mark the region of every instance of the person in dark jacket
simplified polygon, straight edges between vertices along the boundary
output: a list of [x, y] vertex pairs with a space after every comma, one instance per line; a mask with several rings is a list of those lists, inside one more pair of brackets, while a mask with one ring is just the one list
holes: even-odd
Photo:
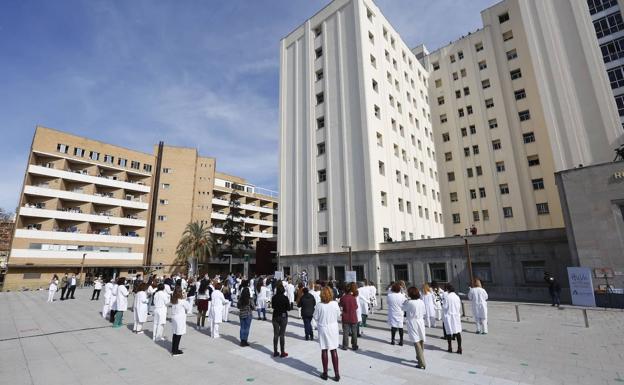
[[303, 288], [303, 294], [298, 302], [298, 306], [301, 310], [301, 316], [303, 320], [305, 333], [305, 341], [313, 340], [313, 330], [311, 322], [312, 320], [316, 304], [316, 301], [313, 295], [310, 294], [308, 288]]
[[[289, 301], [285, 294], [285, 289], [280, 281], [277, 286], [276, 293], [272, 298], [271, 305], [273, 309], [272, 322], [274, 333], [273, 340], [274, 352], [273, 356], [275, 357], [279, 356], [283, 358], [287, 357], [288, 355], [285, 351], [285, 333], [288, 322], [288, 312], [290, 305]], [[279, 352], [278, 354], [277, 346], [278, 339], [279, 337], [281, 355]]]
[[558, 281], [548, 272], [544, 274], [544, 279], [548, 285], [549, 289], [549, 293], [551, 297], [552, 302], [551, 306], [555, 306], [560, 307], [560, 299], [561, 287]]
[[342, 310], [343, 343], [341, 349], [346, 351], [348, 348], [348, 338], [351, 334], [351, 344], [353, 351], [358, 349], [357, 341], [358, 333], [357, 305], [357, 285], [353, 282], [345, 291], [344, 295], [340, 298], [339, 305]]

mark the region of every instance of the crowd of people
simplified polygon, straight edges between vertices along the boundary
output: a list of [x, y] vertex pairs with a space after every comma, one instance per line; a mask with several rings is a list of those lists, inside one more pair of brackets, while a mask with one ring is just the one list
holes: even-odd
[[[154, 275], [145, 280], [135, 276], [131, 281], [124, 278], [112, 279], [105, 283], [101, 277], [94, 279], [91, 300], [98, 300], [103, 289], [102, 316], [118, 328], [122, 326], [124, 314], [129, 308], [128, 300], [130, 293], [134, 293], [132, 329], [135, 334], [142, 334], [149, 315], [153, 316], [152, 337], [154, 341], [165, 341], [164, 333], [169, 308], [172, 333], [171, 352], [173, 356], [181, 355], [180, 342], [186, 331], [188, 314], [196, 313], [195, 326], [198, 330], [206, 330], [212, 338], [219, 338], [219, 324], [228, 321], [231, 306], [237, 306], [240, 323], [240, 347], [249, 346], [249, 336], [254, 315], [260, 321], [267, 321], [267, 309], [272, 309], [271, 321], [273, 329], [273, 357], [287, 358], [285, 335], [290, 312], [297, 309], [302, 320], [305, 341], [317, 339], [321, 349], [322, 379], [328, 379], [328, 363], [331, 356], [335, 382], [340, 379], [337, 349], [358, 351], [358, 339], [368, 325], [368, 316], [378, 310], [376, 286], [366, 280], [355, 283], [339, 283], [330, 280], [310, 282], [300, 279], [295, 284], [292, 277], [255, 276], [249, 279], [231, 273], [226, 276], [185, 277], [180, 275], [158, 277]], [[448, 342], [448, 352], [453, 352], [452, 342], [456, 342], [456, 353], [462, 354], [462, 310], [461, 301], [453, 286], [448, 284], [443, 288], [436, 282], [426, 283], [420, 288], [406, 286], [405, 281], [392, 282], [387, 288], [387, 322], [390, 329], [390, 344], [403, 346], [405, 329], [409, 342], [414, 345], [417, 368], [426, 369], [425, 354], [426, 328], [435, 328], [438, 321], [442, 321], [443, 338]], [[468, 294], [478, 334], [487, 334], [487, 292], [483, 289], [480, 281], [475, 279]], [[50, 284], [48, 301], [52, 301], [59, 284], [56, 275]], [[62, 280], [71, 287], [75, 276]], [[74, 298], [72, 290], [67, 292], [68, 298]], [[340, 324], [342, 324], [342, 341], [340, 337]]]

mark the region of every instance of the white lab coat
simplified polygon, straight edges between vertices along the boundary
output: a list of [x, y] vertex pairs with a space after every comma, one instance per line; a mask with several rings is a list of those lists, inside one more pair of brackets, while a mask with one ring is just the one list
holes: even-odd
[[171, 310], [172, 308], [171, 314], [172, 328], [173, 334], [180, 335], [184, 335], [186, 332], [186, 327], [187, 313], [191, 312], [191, 307], [188, 302], [182, 299], [178, 299], [178, 303], [172, 305]]
[[426, 338], [424, 318], [426, 314], [424, 302], [420, 299], [415, 300], [409, 300], [404, 303], [402, 307], [403, 311], [406, 313], [407, 329], [409, 339], [413, 342], [417, 342], [421, 341], [425, 342]]
[[320, 296], [320, 291], [310, 290], [309, 293], [314, 296], [317, 305], [318, 304], [322, 302]]
[[94, 282], [94, 290], [101, 290], [102, 288], [102, 280], [98, 279], [97, 278]]
[[468, 298], [471, 302], [473, 315], [475, 319], [487, 319], [487, 303], [488, 295], [486, 291], [482, 288], [478, 287], [473, 287], [475, 288], [471, 288], [468, 294]]
[[167, 308], [166, 307], [170, 300], [170, 296], [163, 290], [157, 291], [154, 295], [154, 299], [153, 301], [154, 305], [153, 309], [154, 321], [154, 325], [165, 325], [166, 323]]
[[224, 297], [223, 293], [219, 290], [213, 290], [211, 297], [210, 315], [209, 316], [214, 323], [220, 323], [223, 321], [223, 317], [224, 305], [228, 302]]
[[433, 318], [435, 319], [436, 315], [434, 301], [434, 296], [432, 292], [430, 292], [422, 295], [422, 299], [424, 303], [425, 307], [426, 317], [430, 319]]
[[447, 334], [456, 334], [462, 332], [461, 315], [461, 301], [459, 297], [453, 292], [452, 292], [445, 295], [445, 298], [443, 302], [444, 320], [444, 326]]
[[112, 284], [111, 294], [110, 301], [110, 309], [113, 310], [117, 310], [116, 303], [117, 302], [118, 286], [117, 284]]
[[116, 311], [127, 311], [128, 305], [128, 298], [129, 292], [127, 288], [123, 285], [119, 285], [117, 289], [116, 303], [115, 308]]
[[288, 282], [286, 289], [287, 296], [289, 301], [289, 303], [294, 303], [295, 299], [295, 287], [293, 284], [289, 283]]
[[141, 323], [146, 322], [147, 318], [149, 299], [148, 301], [147, 295], [145, 291], [140, 291], [135, 295], [134, 302], [134, 323]]
[[401, 293], [391, 292], [388, 296], [387, 300], [388, 304], [388, 323], [390, 327], [403, 328], [404, 319], [404, 315], [402, 307], [403, 303], [406, 301], [406, 297]]
[[359, 307], [361, 312], [361, 315], [367, 315], [369, 314], [369, 310], [370, 298], [368, 290], [366, 287], [363, 287], [358, 289], [358, 293], [359, 293], [357, 298]]
[[266, 286], [262, 286], [258, 292], [257, 293], [256, 304], [256, 308], [259, 309], [263, 309], [267, 307], [267, 302], [269, 294], [269, 290]]
[[113, 284], [109, 281], [104, 287], [104, 297], [103, 295], [104, 303], [102, 309], [102, 317], [107, 319], [110, 313], [112, 301], [112, 294]]
[[318, 339], [321, 350], [326, 349], [333, 350], [338, 348], [339, 344], [339, 328], [338, 321], [341, 316], [341, 311], [337, 302], [335, 301], [331, 301], [326, 304], [321, 302], [316, 304], [313, 319], [317, 322], [318, 334]]
[[50, 282], [49, 289], [50, 292], [56, 292], [58, 289], [58, 281], [59, 280], [55, 279]]

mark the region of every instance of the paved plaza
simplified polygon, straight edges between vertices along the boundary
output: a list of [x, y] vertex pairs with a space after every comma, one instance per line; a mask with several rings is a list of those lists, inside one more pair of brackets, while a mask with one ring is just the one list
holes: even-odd
[[[171, 333], [169, 322], [166, 329], [167, 341], [157, 344], [151, 341], [151, 323], [147, 323], [145, 335], [133, 335], [131, 326], [115, 329], [98, 315], [102, 302], [89, 301], [91, 290], [77, 290], [77, 300], [46, 302], [47, 292], [0, 293], [0, 384], [84, 385], [115, 384], [273, 384], [312, 384], [325, 382], [319, 377], [321, 366], [319, 344], [303, 340], [302, 322], [293, 310], [287, 331], [286, 349], [290, 356], [284, 359], [272, 357], [272, 327], [269, 321], [252, 321], [250, 340], [251, 348], [238, 347], [238, 318], [233, 310], [229, 322], [221, 325], [221, 338], [216, 340], [193, 328], [194, 317], [188, 317], [189, 328], [181, 343], [184, 355], [175, 358], [169, 354]], [[588, 310], [590, 328], [585, 327], [582, 310], [570, 307], [558, 309], [542, 305], [520, 304], [521, 322], [517, 323], [514, 303], [490, 302], [490, 333], [485, 336], [474, 334], [475, 326], [470, 317], [464, 317], [463, 355], [446, 352], [446, 341], [440, 339], [441, 329], [428, 329], [425, 354], [428, 368], [424, 371], [415, 368], [415, 352], [413, 346], [390, 346], [385, 311], [379, 311], [370, 318], [357, 352], [339, 350], [342, 384], [617, 384], [624, 383], [624, 311]], [[125, 323], [131, 323], [133, 312], [127, 311], [124, 318]], [[467, 316], [470, 307], [466, 302]]]

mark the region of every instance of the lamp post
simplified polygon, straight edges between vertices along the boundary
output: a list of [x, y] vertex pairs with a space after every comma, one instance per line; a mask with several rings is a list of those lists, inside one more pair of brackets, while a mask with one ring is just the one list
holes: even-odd
[[473, 276], [472, 265], [470, 251], [467, 233], [464, 238], [465, 244], [465, 250], [467, 257], [467, 261], [469, 274], [470, 282], [470, 286], [472, 286], [474, 281]]
[[85, 259], [87, 254], [85, 253], [83, 253], [80, 270], [80, 273], [79, 278], [81, 283], [81, 287], [84, 287], [83, 270]]
[[349, 244], [348, 246], [341, 246], [342, 249], [348, 249], [348, 265], [349, 271], [352, 271], [352, 248]]

